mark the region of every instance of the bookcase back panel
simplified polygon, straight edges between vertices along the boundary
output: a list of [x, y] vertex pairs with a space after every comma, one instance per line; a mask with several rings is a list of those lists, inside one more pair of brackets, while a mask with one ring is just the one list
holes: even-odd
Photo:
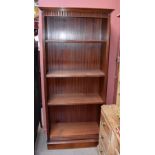
[[51, 123], [54, 122], [85, 122], [94, 121], [99, 122], [100, 114], [99, 116], [100, 110], [100, 105], [73, 105], [71, 106], [54, 106], [50, 107], [49, 111], [50, 115], [49, 113]]
[[46, 43], [47, 65], [47, 72], [51, 72], [57, 70], [91, 70], [100, 69], [101, 67], [100, 61], [102, 53], [100, 52], [104, 52], [104, 51], [102, 47], [106, 48], [101, 43], [97, 43], [93, 44], [89, 43], [48, 43], [47, 45]]
[[70, 18], [64, 17], [51, 17], [47, 16], [49, 17], [45, 17], [45, 39], [48, 40], [99, 40], [104, 39], [106, 38], [106, 34], [104, 32], [106, 32], [104, 28], [104, 30], [102, 33], [103, 27], [106, 27], [107, 27], [107, 19], [105, 18], [80, 18], [68, 17]]
[[99, 78], [52, 78], [47, 80], [48, 84], [48, 97], [50, 98], [54, 95], [71, 95], [71, 94], [75, 95], [80, 95], [85, 94], [83, 95], [92, 94], [99, 94]]

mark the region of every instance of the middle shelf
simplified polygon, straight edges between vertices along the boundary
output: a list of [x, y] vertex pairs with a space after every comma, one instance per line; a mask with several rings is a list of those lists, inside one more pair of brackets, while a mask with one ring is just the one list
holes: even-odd
[[65, 70], [63, 71], [53, 71], [46, 74], [46, 77], [49, 78], [64, 77], [104, 77], [105, 75], [103, 71], [99, 70], [82, 70], [84, 71], [78, 70], [80, 71], [76, 70]]
[[50, 106], [65, 105], [77, 105], [92, 104], [103, 104], [104, 102], [104, 101], [101, 97], [101, 96], [97, 94], [85, 95], [69, 95], [65, 94], [67, 95], [54, 95], [51, 97], [52, 98], [48, 100], [48, 105]]

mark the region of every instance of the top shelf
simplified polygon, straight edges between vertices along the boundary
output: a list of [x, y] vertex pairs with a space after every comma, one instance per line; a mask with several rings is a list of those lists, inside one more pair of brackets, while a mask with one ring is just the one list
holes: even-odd
[[103, 43], [107, 41], [105, 40], [45, 40], [46, 43], [50, 43], [54, 42], [59, 43], [63, 42], [64, 43]]

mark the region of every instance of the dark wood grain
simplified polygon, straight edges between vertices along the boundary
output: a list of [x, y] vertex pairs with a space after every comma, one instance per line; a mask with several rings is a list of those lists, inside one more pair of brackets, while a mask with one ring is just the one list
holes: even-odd
[[106, 47], [101, 49], [104, 51], [103, 62], [103, 71], [104, 71], [106, 75], [104, 79], [104, 84], [102, 88], [101, 89], [101, 94], [106, 101], [107, 91], [108, 78], [108, 74], [109, 60], [109, 55], [110, 41], [110, 18], [109, 16], [107, 23], [107, 27], [106, 34], [107, 40], [106, 44], [104, 44], [105, 46]]
[[75, 148], [82, 148], [89, 147], [93, 147], [97, 146], [98, 142], [98, 139], [86, 139], [82, 140], [75, 140], [59, 141], [51, 141], [47, 143], [48, 149], [62, 149], [66, 148], [64, 149]]
[[92, 104], [103, 104], [104, 102], [104, 101], [98, 94], [84, 95], [80, 95], [74, 94], [76, 95], [58, 95], [52, 96], [52, 98], [48, 101], [48, 105], [50, 106], [53, 105], [51, 106], [64, 105], [77, 105]]
[[57, 148], [80, 147], [93, 146], [97, 144], [98, 126], [100, 121], [100, 105], [105, 103], [107, 90], [108, 74], [109, 45], [110, 31], [110, 15], [111, 9], [94, 9], [56, 8], [46, 8], [39, 6], [43, 11], [42, 17], [43, 17], [41, 28], [42, 30], [41, 46], [42, 56], [41, 55], [42, 68], [41, 72], [42, 76], [42, 95], [44, 103], [43, 105], [46, 118], [45, 119], [47, 123], [46, 127], [49, 132], [47, 132], [48, 144], [48, 148]]
[[71, 95], [75, 96], [76, 93], [77, 97], [79, 95], [86, 95], [99, 94], [99, 92], [100, 84], [104, 85], [102, 84], [104, 83], [100, 83], [100, 79], [101, 78], [95, 77], [80, 77], [74, 78], [76, 77], [72, 77], [70, 78], [49, 78], [47, 79], [48, 89], [48, 99], [50, 99], [54, 96], [52, 95]]
[[52, 71], [46, 74], [47, 79], [48, 78], [52, 78], [65, 77], [103, 77], [105, 76], [104, 72], [103, 72], [100, 70], [78, 70], [80, 71], [76, 70], [61, 70], [63, 71], [59, 70], [54, 70], [56, 71]]
[[48, 138], [49, 136], [49, 125], [48, 112], [47, 103], [46, 105], [47, 101], [47, 95], [46, 78], [46, 59], [45, 46], [44, 39], [45, 41], [44, 35], [45, 37], [44, 32], [45, 29], [44, 24], [44, 20], [43, 11], [39, 10], [39, 30], [40, 46], [40, 64], [41, 80], [41, 88], [42, 100], [44, 120], [43, 125], [44, 123], [44, 130], [46, 131], [47, 135]]
[[51, 142], [53, 140], [69, 140], [67, 139], [71, 140], [88, 139], [94, 138], [98, 138], [99, 127], [98, 126], [97, 122], [67, 122], [68, 123], [64, 122], [66, 123], [56, 123], [51, 126], [50, 135]]
[[59, 43], [103, 43], [107, 41], [105, 40], [66, 40], [60, 39], [62, 40], [45, 40], [46, 43], [50, 43], [54, 42]]
[[46, 52], [47, 58], [46, 62], [47, 64], [47, 72], [49, 73], [53, 71], [62, 71], [66, 70], [68, 71], [72, 70], [76, 71], [95, 70], [100, 70], [101, 49], [102, 45], [101, 43], [92, 44], [90, 43], [84, 43], [80, 44], [74, 43], [48, 43], [50, 44], [46, 44], [46, 48], [47, 54]]
[[[50, 8], [46, 8], [45, 11], [45, 16], [49, 16], [62, 17], [76, 17], [85, 18], [83, 17], [91, 18], [89, 17], [94, 18], [108, 18], [109, 13], [110, 13], [114, 10], [112, 9], [96, 9], [90, 8], [92, 9], [86, 8], [53, 8], [51, 9], [49, 5], [48, 7]], [[43, 9], [45, 8], [40, 6], [41, 9]]]
[[104, 40], [105, 42], [106, 37], [103, 37], [107, 35], [104, 33], [102, 33], [102, 30], [103, 24], [106, 28], [107, 20], [108, 19], [90, 18], [75, 18], [57, 17], [45, 17], [45, 21], [46, 31], [45, 36], [46, 40], [58, 40], [62, 41], [67, 40], [77, 40], [83, 41], [81, 40], [88, 42], [86, 41], [93, 40], [100, 41]]
[[69, 106], [63, 105], [53, 106], [49, 106], [49, 115], [50, 121], [51, 127], [53, 123], [64, 122], [92, 122], [90, 121], [97, 122], [99, 125], [100, 117], [100, 109], [101, 105], [95, 105], [91, 104], [89, 105], [67, 105]]

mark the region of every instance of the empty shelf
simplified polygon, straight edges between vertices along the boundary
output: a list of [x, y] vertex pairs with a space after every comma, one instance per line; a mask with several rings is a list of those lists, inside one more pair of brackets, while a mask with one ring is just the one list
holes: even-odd
[[95, 94], [91, 95], [74, 95], [76, 96], [72, 95], [54, 95], [48, 102], [49, 107], [51, 105], [55, 106], [58, 105], [75, 105], [90, 104], [103, 104], [104, 102], [104, 101], [98, 94], [94, 95]]
[[73, 123], [68, 122], [64, 122], [62, 123], [55, 123], [51, 124], [50, 137], [50, 139], [51, 141], [58, 140], [56, 141], [61, 140], [72, 140], [83, 139], [98, 138], [99, 128], [97, 122], [71, 122]]
[[54, 42], [59, 43], [59, 42], [62, 43], [60, 42], [67, 43], [99, 43], [106, 42], [106, 40], [47, 40], [49, 39], [45, 40], [46, 43], [50, 43]]
[[47, 74], [46, 77], [49, 78], [54, 77], [52, 78], [57, 77], [104, 77], [105, 75], [103, 71], [99, 70], [90, 70], [78, 71], [74, 70], [76, 71], [70, 70], [72, 71], [52, 71], [52, 72]]

